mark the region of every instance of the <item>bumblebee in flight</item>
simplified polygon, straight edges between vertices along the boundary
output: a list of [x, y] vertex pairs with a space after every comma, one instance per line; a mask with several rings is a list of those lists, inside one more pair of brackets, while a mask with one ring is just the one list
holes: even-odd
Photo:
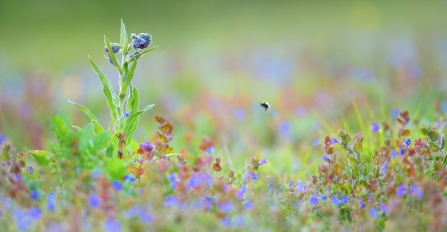
[[268, 103], [269, 102], [260, 102], [260, 106], [264, 108], [265, 110], [265, 111], [270, 107]]

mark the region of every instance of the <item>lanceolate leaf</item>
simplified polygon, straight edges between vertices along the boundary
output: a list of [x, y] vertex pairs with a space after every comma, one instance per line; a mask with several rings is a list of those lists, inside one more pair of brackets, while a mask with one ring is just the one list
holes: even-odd
[[112, 52], [112, 48], [110, 43], [106, 36], [104, 36], [104, 42], [106, 45], [109, 51], [109, 55], [112, 61], [114, 66], [118, 69], [121, 74], [122, 70], [122, 69], [118, 62], [116, 57], [114, 53]]
[[73, 104], [79, 108], [92, 119], [92, 120], [97, 121], [97, 120], [96, 116], [93, 115], [89, 109], [72, 101], [70, 100], [68, 100], [68, 102]]
[[120, 39], [120, 43], [124, 51], [123, 50], [123, 54], [126, 54], [127, 50], [127, 45], [128, 39], [126, 30], [125, 25], [122, 19], [121, 20], [121, 26]]
[[127, 58], [129, 59], [125, 62], [131, 62], [136, 60], [145, 54], [156, 49], [157, 48], [159, 47], [157, 46], [155, 47], [153, 47], [143, 51], [144, 52], [141, 52], [131, 58]]
[[30, 150], [29, 152], [36, 161], [41, 165], [46, 166], [50, 164], [51, 163], [51, 159], [53, 156], [54, 155], [48, 152], [43, 150]]

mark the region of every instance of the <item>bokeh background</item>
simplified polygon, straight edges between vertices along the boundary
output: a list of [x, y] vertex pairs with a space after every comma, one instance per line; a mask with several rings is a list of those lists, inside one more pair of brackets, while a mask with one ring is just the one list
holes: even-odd
[[[143, 115], [135, 139], [140, 142], [153, 135], [156, 126], [152, 119], [156, 114], [167, 115], [173, 121], [175, 134], [173, 144], [176, 151], [184, 148], [192, 153], [197, 152], [200, 139], [205, 135], [213, 139], [217, 155], [232, 166], [242, 167], [253, 154], [268, 158], [278, 172], [294, 171], [319, 161], [324, 151], [317, 145], [326, 134], [334, 135], [337, 129], [344, 128], [353, 133], [370, 126], [374, 122], [391, 121], [399, 110], [408, 110], [414, 119], [435, 121], [435, 111], [447, 111], [446, 97], [447, 81], [447, 1], [189, 1], [33, 1], [2, 1], [0, 7], [0, 137], [9, 139], [20, 150], [45, 148], [47, 140], [52, 138], [47, 129], [48, 117], [58, 113], [67, 115], [75, 125], [83, 126], [90, 121], [83, 113], [66, 101], [69, 99], [89, 107], [104, 126], [108, 125], [110, 118], [97, 76], [90, 68], [87, 56], [91, 56], [116, 85], [117, 73], [104, 57], [103, 34], [113, 41], [119, 41], [120, 18], [124, 20], [128, 33], [150, 33], [153, 37], [153, 45], [160, 47], [142, 58], [136, 73], [135, 81], [140, 91], [141, 107], [155, 102], [156, 107]], [[272, 107], [266, 113], [259, 105], [259, 101], [268, 101]], [[367, 138], [374, 139], [372, 132]]]

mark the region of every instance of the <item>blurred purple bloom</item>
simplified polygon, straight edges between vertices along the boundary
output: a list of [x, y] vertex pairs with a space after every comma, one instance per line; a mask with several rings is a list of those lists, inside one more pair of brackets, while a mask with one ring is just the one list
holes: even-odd
[[134, 217], [138, 216], [142, 212], [144, 211], [143, 207], [139, 205], [135, 205], [133, 206], [124, 212], [124, 218], [128, 219]]
[[253, 209], [254, 205], [252, 201], [248, 200], [247, 200], [244, 205], [245, 209], [249, 210]]
[[149, 34], [145, 33], [140, 33], [139, 35], [131, 34], [132, 42], [133, 47], [136, 48], [143, 49], [147, 47], [152, 42], [152, 38]]
[[129, 175], [125, 175], [124, 177], [124, 181], [131, 182], [132, 183], [136, 181], [136, 180], [133, 176]]
[[290, 123], [286, 122], [284, 122], [280, 124], [279, 127], [279, 132], [282, 134], [288, 134], [290, 132], [291, 128], [291, 127]]
[[348, 199], [347, 195], [343, 195], [342, 199], [341, 200], [342, 203], [346, 205], [347, 203], [348, 205]]
[[360, 199], [359, 204], [360, 209], [366, 208], [365, 207], [365, 203], [362, 199], [361, 201]]
[[52, 212], [55, 210], [55, 201], [56, 197], [55, 193], [52, 193], [52, 192], [48, 194], [47, 199], [47, 209]]
[[316, 146], [319, 144], [319, 139], [315, 139], [313, 142], [313, 145]]
[[174, 173], [171, 173], [169, 179], [171, 184], [171, 188], [174, 190], [176, 190], [176, 186], [178, 182], [177, 180], [176, 182], [176, 177]]
[[404, 155], [405, 153], [405, 149], [400, 149], [400, 155]]
[[244, 217], [241, 216], [237, 217], [234, 221], [234, 225], [237, 227], [241, 227], [245, 224], [245, 220]]
[[407, 146], [407, 147], [411, 145], [411, 139], [409, 138], [402, 144], [406, 146]]
[[441, 124], [442, 123], [438, 121], [436, 122], [435, 122], [433, 126], [435, 127], [439, 127]]
[[17, 230], [20, 231], [26, 231], [27, 229], [31, 224], [30, 217], [27, 216], [22, 210], [18, 209], [14, 209], [13, 212], [13, 216], [15, 225]]
[[207, 185], [210, 186], [214, 183], [214, 179], [207, 173], [201, 172], [196, 172], [194, 173], [193, 173], [187, 185], [188, 189], [191, 189], [199, 187], [202, 183]]
[[387, 171], [387, 163], [385, 163], [381, 166], [380, 170], [380, 174], [385, 174]]
[[253, 172], [251, 174], [251, 179], [254, 180], [258, 180], [258, 174], [257, 174]]
[[31, 166], [28, 166], [28, 173], [32, 173], [34, 170], [35, 169]]
[[95, 208], [99, 207], [100, 203], [100, 199], [99, 195], [95, 194], [91, 194], [88, 199], [88, 205], [89, 203], [90, 207]]
[[313, 195], [312, 194], [309, 200], [309, 201], [312, 205], [316, 205], [318, 203], [318, 199], [317, 196]]
[[423, 195], [423, 189], [417, 185], [414, 184], [410, 186], [409, 192], [410, 196], [415, 197], [419, 200], [422, 199]]
[[224, 213], [228, 213], [232, 210], [233, 206], [234, 205], [230, 202], [228, 201], [224, 201], [226, 202], [221, 203], [218, 207], [220, 211]]
[[39, 199], [39, 194], [37, 190], [33, 190], [31, 194], [31, 198], [36, 200]]
[[329, 143], [332, 144], [337, 143], [341, 143], [341, 141], [335, 138], [332, 138], [331, 142]]
[[110, 232], [120, 232], [121, 230], [121, 225], [117, 220], [113, 219], [108, 219], [103, 223], [103, 227], [105, 231]]
[[395, 119], [399, 116], [400, 110], [396, 108], [392, 108], [394, 109], [391, 109], [390, 114], [393, 119]]
[[151, 152], [155, 147], [151, 142], [147, 141], [143, 144], [143, 148], [146, 152], [147, 151]]
[[208, 196], [206, 196], [203, 201], [204, 201], [204, 208], [207, 210], [211, 210], [212, 206], [212, 198]]
[[130, 113], [128, 112], [124, 112], [123, 117], [124, 118], [129, 118], [130, 117]]
[[273, 192], [273, 185], [274, 184], [270, 183], [267, 190], [269, 191], [272, 190]]
[[231, 225], [231, 219], [228, 217], [223, 217], [221, 220], [221, 224], [226, 227], [230, 227]]
[[406, 193], [407, 187], [404, 185], [402, 184], [398, 186], [396, 191], [396, 195], [399, 197], [401, 197]]
[[333, 195], [331, 201], [332, 199], [332, 203], [336, 206], [338, 206], [341, 202], [341, 201], [337, 196]]
[[98, 169], [94, 169], [93, 171], [92, 169], [91, 176], [93, 179], [97, 179], [98, 178], [100, 174], [100, 170]]
[[302, 181], [298, 181], [297, 184], [297, 190], [296, 188], [297, 192], [304, 192], [307, 187], [306, 187]]
[[112, 183], [112, 187], [113, 186], [115, 190], [119, 191], [122, 190], [123, 186], [123, 183], [122, 185], [121, 181], [114, 180]]
[[262, 160], [261, 158], [261, 161], [257, 164], [259, 165], [268, 164], [268, 163], [264, 157]]
[[0, 212], [0, 217], [3, 216], [3, 213], [1, 209]]
[[4, 203], [5, 203], [5, 206], [6, 210], [10, 210], [12, 206], [12, 202], [8, 199], [6, 199]]
[[371, 208], [369, 211], [369, 213], [372, 218], [377, 218], [378, 217], [378, 213], [379, 213], [377, 209], [375, 208]]
[[41, 218], [42, 214], [41, 210], [37, 208], [31, 208], [28, 213], [29, 217], [34, 220], [37, 220]]
[[442, 102], [440, 105], [440, 109], [445, 112], [447, 112], [447, 102]]
[[238, 199], [243, 199], [245, 195], [246, 191], [246, 185], [244, 184], [242, 184], [237, 194]]
[[208, 154], [211, 155], [215, 152], [215, 150], [213, 146], [211, 146], [209, 147], [204, 151]]
[[7, 141], [7, 137], [4, 135], [0, 135], [0, 145], [1, 145], [5, 142]]
[[322, 195], [321, 198], [322, 202], [323, 201], [327, 200], [327, 196], [326, 195]]
[[380, 205], [380, 210], [383, 211], [387, 216], [390, 212], [389, 207], [385, 204], [383, 203], [381, 204]]
[[172, 208], [177, 206], [179, 202], [176, 196], [172, 195], [170, 195], [166, 197], [164, 204], [165, 207]]
[[321, 159], [322, 159], [323, 162], [327, 162], [330, 161], [330, 155], [326, 154], [324, 154]]
[[148, 211], [144, 210], [139, 216], [142, 223], [143, 222], [144, 224], [148, 224], [152, 222], [153, 218], [152, 216]]
[[394, 150], [392, 150], [391, 154], [391, 158], [395, 158], [397, 154], [398, 153]]
[[373, 133], [377, 133], [380, 129], [380, 126], [376, 123], [372, 123], [371, 130]]

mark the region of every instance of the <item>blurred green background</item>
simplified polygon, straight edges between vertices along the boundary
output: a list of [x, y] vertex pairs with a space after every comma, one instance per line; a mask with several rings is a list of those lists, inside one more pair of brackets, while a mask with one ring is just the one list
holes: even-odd
[[[85, 125], [89, 118], [65, 100], [70, 99], [87, 106], [98, 116], [102, 125], [108, 125], [110, 119], [98, 78], [88, 65], [87, 54], [94, 59], [115, 84], [118, 76], [104, 57], [103, 34], [113, 41], [118, 41], [120, 18], [124, 20], [128, 33], [149, 32], [153, 37], [153, 46], [160, 46], [140, 61], [135, 80], [141, 93], [141, 106], [153, 103], [157, 106], [142, 117], [135, 139], [140, 142], [154, 133], [156, 125], [153, 121], [154, 114], [167, 115], [175, 123], [174, 149], [186, 148], [194, 154], [202, 136], [209, 135], [215, 142], [217, 155], [231, 163], [247, 163], [250, 156], [258, 154], [270, 158], [283, 171], [301, 167], [300, 162], [318, 161], [323, 153], [315, 140], [344, 127], [353, 133], [368, 127], [371, 123], [392, 120], [391, 109], [408, 110], [420, 120], [435, 121], [435, 109], [446, 110], [447, 32], [447, 1], [159, 1], [45, 1], [0, 1], [0, 134], [7, 136], [19, 150], [30, 148], [45, 148], [46, 140], [51, 137], [47, 132], [48, 117], [57, 113], [68, 115], [75, 125]], [[259, 101], [268, 101], [272, 107], [266, 113], [259, 106]], [[354, 105], [358, 107], [363, 120], [358, 120]]]

